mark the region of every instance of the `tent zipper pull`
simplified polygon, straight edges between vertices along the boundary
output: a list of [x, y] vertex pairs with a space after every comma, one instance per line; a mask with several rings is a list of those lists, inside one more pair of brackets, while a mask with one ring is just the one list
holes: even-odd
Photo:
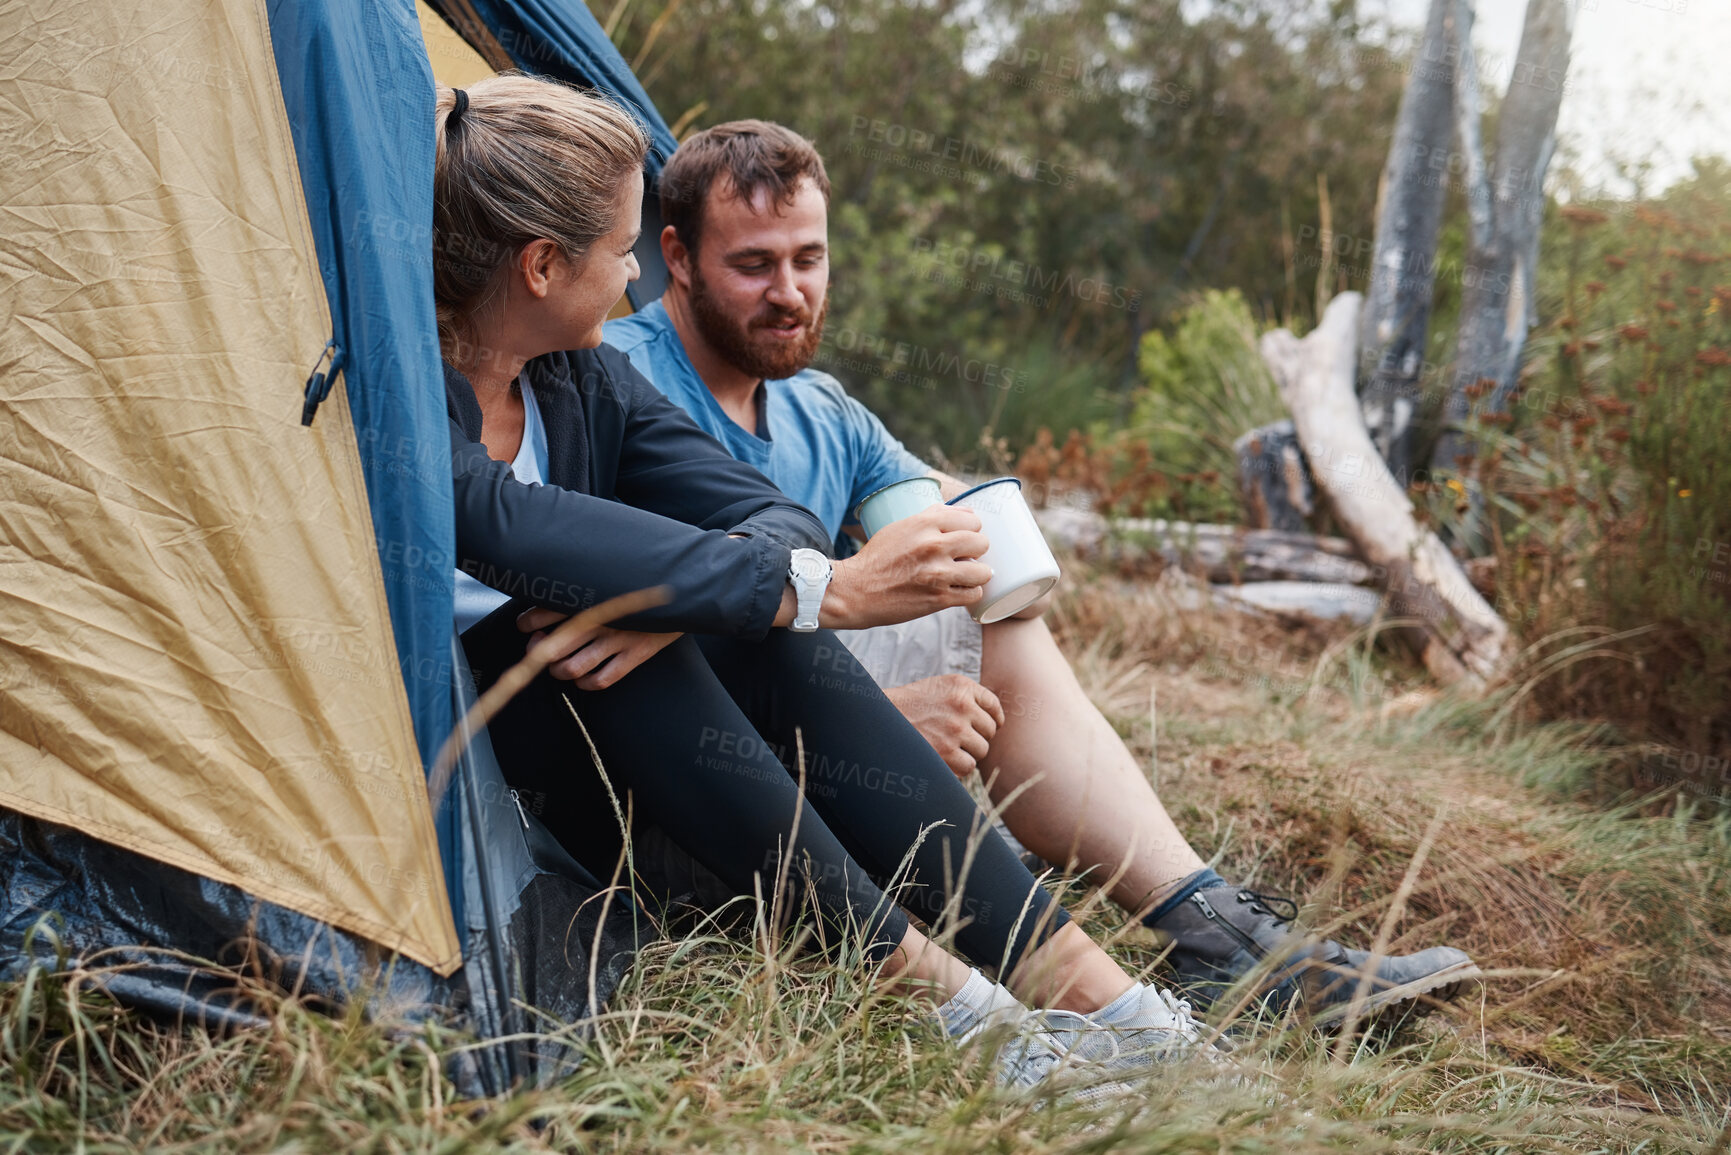
[[527, 816], [522, 804], [519, 793], [516, 789], [510, 789], [509, 793], [518, 810], [521, 822], [525, 830], [530, 829], [530, 825], [527, 820]]
[[333, 337], [324, 347], [305, 385], [301, 425], [310, 427], [319, 406], [327, 397], [336, 374], [342, 366], [343, 356], [341, 348]]

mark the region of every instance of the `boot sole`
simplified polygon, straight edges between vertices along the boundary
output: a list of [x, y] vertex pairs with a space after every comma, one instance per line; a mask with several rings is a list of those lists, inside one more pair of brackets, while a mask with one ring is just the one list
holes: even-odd
[[[1438, 1004], [1456, 999], [1468, 982], [1481, 976], [1482, 972], [1476, 963], [1465, 961], [1442, 969], [1408, 983], [1369, 995], [1363, 1002], [1360, 1021], [1375, 1017], [1397, 1005], [1430, 995], [1418, 1008], [1408, 1008], [1408, 1012], [1427, 1013]], [[1350, 997], [1346, 1002], [1331, 1006], [1311, 1017], [1313, 1023], [1336, 1027], [1345, 1016], [1350, 1006]]]

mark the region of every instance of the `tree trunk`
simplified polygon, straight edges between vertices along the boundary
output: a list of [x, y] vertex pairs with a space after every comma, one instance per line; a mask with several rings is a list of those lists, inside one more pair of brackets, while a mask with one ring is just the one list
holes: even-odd
[[1418, 412], [1434, 277], [1436, 242], [1446, 200], [1457, 75], [1465, 72], [1457, 45], [1461, 35], [1462, 10], [1470, 22], [1470, 0], [1432, 0], [1427, 21], [1402, 100], [1379, 195], [1374, 254], [1358, 341], [1358, 381], [1365, 423], [1379, 452], [1397, 479], [1410, 480], [1412, 427]]
[[1417, 525], [1404, 486], [1395, 480], [1368, 435], [1353, 388], [1361, 296], [1344, 292], [1331, 303], [1318, 328], [1301, 341], [1284, 329], [1264, 335], [1260, 347], [1288, 407], [1313, 476], [1337, 518], [1366, 561], [1386, 574], [1388, 605], [1406, 639], [1433, 675], [1443, 682], [1480, 687], [1500, 674], [1508, 658], [1509, 633], [1505, 624], [1472, 585], [1460, 565], [1435, 534]]
[[1300, 532], [1306, 530], [1309, 516], [1314, 512], [1315, 488], [1303, 458], [1292, 421], [1286, 420], [1259, 427], [1240, 436], [1233, 444], [1238, 466], [1240, 491], [1251, 528]]
[[1515, 72], [1500, 111], [1495, 157], [1487, 172], [1479, 131], [1480, 105], [1470, 57], [1470, 0], [1454, 0], [1462, 14], [1461, 41], [1464, 49], [1456, 98], [1462, 152], [1467, 156], [1467, 200], [1469, 231], [1454, 374], [1445, 409], [1446, 428], [1432, 455], [1432, 471], [1472, 475], [1476, 448], [1465, 428], [1476, 396], [1485, 396], [1482, 412], [1505, 413], [1528, 331], [1535, 320], [1535, 283], [1540, 225], [1544, 204], [1543, 180], [1554, 149], [1556, 122], [1569, 62], [1573, 20], [1572, 0], [1529, 0]]

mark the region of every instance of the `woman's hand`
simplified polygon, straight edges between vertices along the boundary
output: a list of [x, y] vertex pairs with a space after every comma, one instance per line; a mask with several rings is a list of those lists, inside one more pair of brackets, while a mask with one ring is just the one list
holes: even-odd
[[[547, 669], [555, 678], [571, 681], [581, 690], [598, 690], [610, 687], [682, 635], [678, 633], [648, 633], [598, 626], [577, 635], [567, 653], [554, 656]], [[520, 615], [517, 623], [520, 631], [529, 634], [528, 647], [532, 648], [543, 641], [551, 627], [568, 618], [568, 614], [536, 607]]]

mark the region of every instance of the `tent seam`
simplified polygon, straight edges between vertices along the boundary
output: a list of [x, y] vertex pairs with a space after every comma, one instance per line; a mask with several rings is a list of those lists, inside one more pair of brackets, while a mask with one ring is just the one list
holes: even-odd
[[[306, 207], [307, 202], [280, 77], [266, 0], [253, 0], [264, 42], [270, 83], [277, 96], [269, 123], [291, 161], [288, 176], [297, 195], [291, 214], [300, 236], [302, 258], [311, 257], [309, 265], [320, 290], [316, 295], [327, 333], [335, 335], [335, 324]], [[406, 798], [427, 794], [426, 773], [419, 763], [419, 744], [413, 729], [408, 695], [400, 674], [401, 649], [392, 624], [381, 564], [376, 549], [367, 551], [367, 576], [374, 602], [400, 664], [391, 692], [399, 705], [396, 723], [400, 738], [406, 738], [406, 749], [415, 753], [416, 776], [405, 776]], [[427, 807], [413, 807], [414, 839], [424, 863], [430, 863], [440, 903], [437, 919], [450, 937], [445, 945], [461, 961], [460, 937], [451, 910], [429, 797]], [[360, 509], [370, 542], [377, 540], [347, 394], [348, 373], [344, 370], [338, 409], [346, 436], [335, 438], [337, 454], [349, 469], [350, 497], [359, 489]]]

